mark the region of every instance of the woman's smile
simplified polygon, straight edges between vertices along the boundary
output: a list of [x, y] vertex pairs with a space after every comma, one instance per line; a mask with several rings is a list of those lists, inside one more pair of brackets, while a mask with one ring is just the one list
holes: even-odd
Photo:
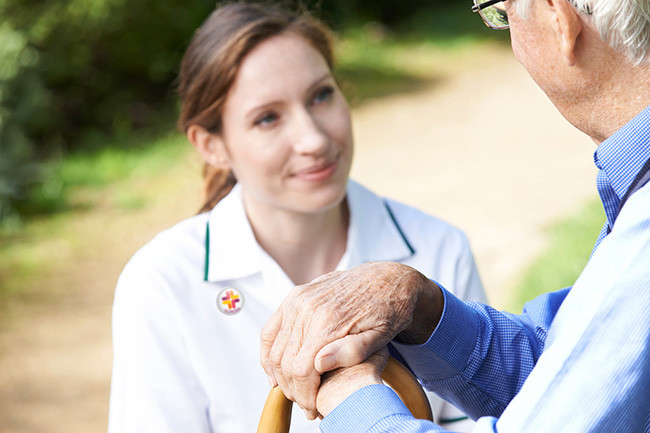
[[314, 182], [320, 182], [328, 180], [336, 173], [338, 166], [339, 156], [331, 160], [305, 168], [295, 172], [294, 177], [298, 178], [305, 181]]

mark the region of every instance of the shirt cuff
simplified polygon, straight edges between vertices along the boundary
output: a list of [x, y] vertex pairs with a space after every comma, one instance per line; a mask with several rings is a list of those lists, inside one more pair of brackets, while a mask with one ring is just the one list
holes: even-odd
[[404, 344], [393, 341], [392, 343], [399, 353], [404, 359], [417, 377], [429, 380], [437, 380], [449, 378], [458, 375], [467, 365], [477, 343], [480, 329], [480, 322], [477, 314], [470, 304], [465, 303], [446, 290], [441, 287], [444, 298], [444, 304], [443, 313], [436, 328], [427, 341], [421, 345], [412, 345]]
[[350, 433], [368, 432], [372, 427], [385, 418], [396, 415], [412, 417], [411, 413], [394, 391], [390, 387], [383, 385], [369, 385], [353, 393], [323, 419], [319, 426], [323, 433], [345, 432]]

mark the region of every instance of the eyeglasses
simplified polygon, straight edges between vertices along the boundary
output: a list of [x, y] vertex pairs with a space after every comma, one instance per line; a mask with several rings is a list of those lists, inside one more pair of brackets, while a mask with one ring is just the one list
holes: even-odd
[[500, 30], [509, 28], [508, 17], [503, 2], [507, 0], [473, 0], [474, 4], [472, 7], [472, 12], [478, 12], [485, 23], [489, 28]]
[[[501, 30], [510, 28], [507, 14], [503, 2], [508, 0], [473, 0], [472, 12], [478, 12], [487, 26], [493, 29]], [[581, 12], [587, 15], [592, 15], [592, 7], [588, 4], [584, 4], [580, 9]], [[572, 4], [575, 5], [575, 1], [571, 0], [567, 0]]]

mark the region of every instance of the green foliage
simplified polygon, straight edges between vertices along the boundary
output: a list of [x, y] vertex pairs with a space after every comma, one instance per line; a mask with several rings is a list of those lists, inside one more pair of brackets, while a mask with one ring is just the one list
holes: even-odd
[[4, 134], [8, 136], [13, 132], [15, 139], [9, 142], [0, 142], [0, 222], [6, 225], [14, 225], [19, 223], [19, 208], [16, 207], [16, 203], [23, 201], [27, 198], [30, 189], [40, 178], [40, 166], [32, 161], [28, 146], [22, 146], [15, 143], [20, 143], [20, 136], [14, 131], [8, 131]]
[[377, 21], [389, 26], [393, 26], [401, 24], [420, 11], [433, 3], [443, 3], [439, 0], [385, 0], [378, 2], [375, 0], [309, 0], [302, 2], [312, 9], [319, 10], [321, 15], [328, 23], [334, 27], [360, 22]]
[[[320, 16], [336, 29], [347, 28], [353, 25], [374, 21], [379, 22], [393, 30], [406, 31], [411, 31], [413, 22], [425, 17], [427, 21], [427, 28], [435, 31], [436, 27], [440, 26], [444, 27], [450, 25], [452, 34], [456, 35], [462, 30], [452, 26], [458, 21], [458, 12], [462, 11], [463, 16], [461, 20], [469, 21], [466, 17], [473, 17], [473, 22], [481, 22], [479, 17], [470, 13], [472, 1], [461, 2], [446, 0], [384, 0], [380, 2], [373, 0], [293, 0], [287, 3], [297, 3], [306, 5], [309, 9], [318, 11]], [[474, 28], [468, 30], [474, 33]]]
[[[30, 106], [38, 106], [42, 98], [41, 88], [34, 81], [34, 75], [28, 72], [35, 60], [35, 51], [28, 48], [26, 38], [6, 21], [1, 21], [0, 26], [0, 83], [0, 222], [7, 224], [15, 224], [18, 219], [18, 210], [15, 203], [26, 198], [29, 188], [38, 180], [39, 168], [33, 161], [32, 147], [21, 124], [30, 122]], [[31, 95], [24, 95], [24, 89], [31, 84], [35, 87]], [[21, 76], [22, 70], [26, 73]]]
[[[33, 208], [24, 211], [31, 214], [68, 210], [92, 208], [95, 204], [96, 193], [107, 186], [129, 179], [140, 177], [152, 177], [159, 174], [179, 160], [187, 151], [189, 145], [185, 137], [178, 133], [162, 134], [154, 134], [144, 131], [133, 133], [127, 138], [114, 138], [104, 139], [104, 144], [97, 144], [97, 149], [89, 151], [76, 151], [63, 158], [52, 160], [47, 164], [48, 175], [45, 180], [32, 189], [30, 199], [25, 202], [30, 203]], [[121, 206], [125, 208], [141, 207], [142, 203], [138, 195], [124, 194], [119, 199]]]
[[79, 152], [62, 159], [59, 163], [55, 174], [67, 188], [82, 187], [104, 187], [115, 182], [134, 177], [145, 177], [160, 174], [163, 168], [170, 166], [191, 147], [184, 136], [176, 133], [172, 133], [157, 137], [146, 134], [135, 134], [129, 140], [127, 145], [110, 140], [100, 150], [92, 152]]
[[18, 215], [36, 213], [57, 207], [57, 182], [51, 179], [52, 170], [41, 162], [102, 141], [93, 138], [102, 135], [124, 135], [134, 129], [160, 122], [160, 112], [174, 112], [173, 83], [183, 50], [193, 32], [215, 5], [211, 0], [170, 0], [162, 3], [149, 0], [130, 2], [122, 0], [54, 0], [35, 2], [24, 0], [0, 0], [0, 99], [0, 225], [16, 220]]
[[[212, 2], [207, 0], [155, 2], [151, 0], [128, 2], [121, 0], [61, 0], [42, 2], [35, 6], [25, 0], [17, 0], [4, 5], [1, 14], [8, 17], [17, 39], [22, 41], [22, 52], [14, 57], [21, 59], [20, 64], [13, 67], [13, 76], [6, 80], [2, 93], [8, 93], [5, 106], [11, 108], [9, 119], [20, 124], [41, 155], [50, 155], [54, 149], [66, 151], [77, 146], [89, 134], [122, 132], [153, 122], [155, 107], [168, 102], [173, 81], [183, 49], [190, 35], [212, 8]], [[25, 73], [34, 77], [25, 84]], [[21, 104], [25, 107], [15, 114], [15, 108]]]
[[549, 246], [525, 272], [514, 293], [509, 311], [517, 312], [521, 311], [523, 304], [541, 294], [570, 286], [575, 282], [588, 260], [596, 239], [605, 221], [602, 205], [599, 200], [593, 200], [575, 215], [551, 228]]

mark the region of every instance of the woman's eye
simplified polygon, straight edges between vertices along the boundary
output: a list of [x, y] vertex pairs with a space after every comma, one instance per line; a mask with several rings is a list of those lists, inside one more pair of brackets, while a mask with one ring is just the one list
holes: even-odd
[[331, 86], [327, 86], [317, 91], [313, 99], [313, 103], [317, 103], [316, 104], [329, 100], [332, 96], [334, 92], [334, 88]]
[[254, 122], [254, 125], [259, 126], [266, 126], [271, 124], [276, 121], [278, 118], [277, 114], [271, 113], [265, 113], [257, 118]]

